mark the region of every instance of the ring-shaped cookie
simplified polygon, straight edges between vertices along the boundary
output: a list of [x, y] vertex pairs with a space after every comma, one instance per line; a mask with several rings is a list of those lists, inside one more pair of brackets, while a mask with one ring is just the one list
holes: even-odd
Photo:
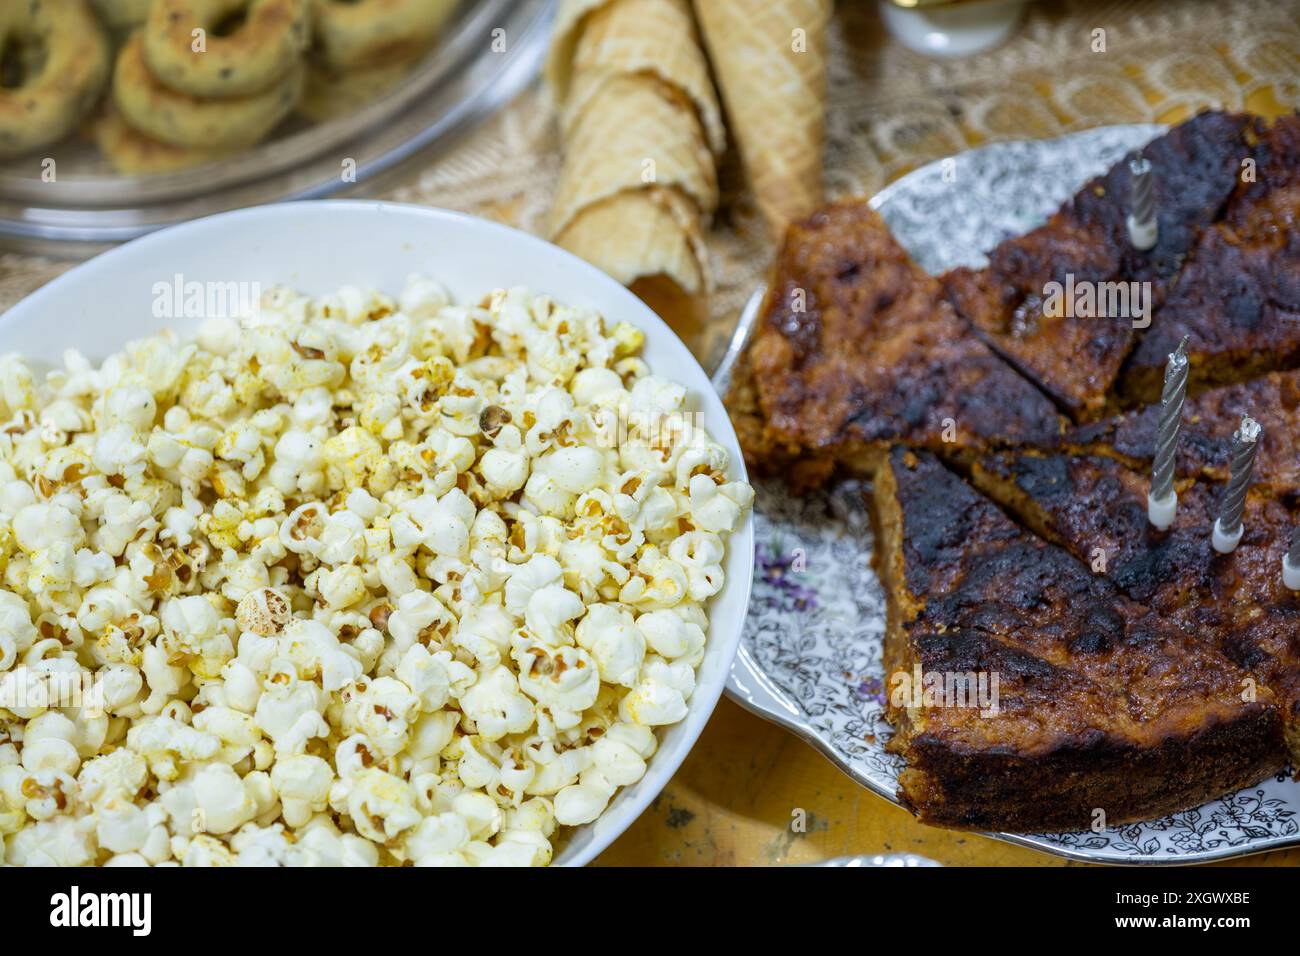
[[19, 44], [33, 55], [14, 57], [18, 70], [17, 85], [0, 87], [0, 157], [16, 156], [48, 145], [66, 136], [96, 103], [108, 76], [111, 56], [106, 33], [84, 0], [8, 0], [0, 9], [0, 55], [11, 44]]
[[316, 124], [357, 112], [400, 84], [413, 68], [412, 61], [396, 61], [378, 66], [338, 72], [316, 62], [308, 62], [304, 94], [298, 108], [300, 114]]
[[92, 5], [102, 21], [110, 30], [124, 32], [137, 27], [144, 23], [149, 11], [152, 0], [91, 0]]
[[229, 155], [228, 151], [177, 146], [154, 139], [134, 129], [111, 105], [95, 124], [93, 132], [99, 149], [117, 172], [126, 175], [155, 175], [199, 166], [216, 161]]
[[457, 5], [458, 0], [313, 0], [313, 36], [321, 57], [334, 70], [347, 70], [381, 65], [388, 62], [411, 59], [432, 44], [439, 30]]
[[133, 127], [151, 137], [178, 146], [201, 149], [224, 149], [251, 145], [261, 140], [294, 109], [301, 95], [304, 73], [301, 62], [295, 64], [288, 74], [268, 90], [247, 97], [218, 99], [200, 99], [170, 89], [153, 76], [144, 60], [142, 36], [137, 31], [119, 52], [113, 76], [113, 97], [118, 110]]
[[[155, 0], [144, 27], [144, 55], [151, 72], [163, 85], [198, 98], [230, 98], [250, 96], [275, 87], [295, 66], [309, 42], [310, 0]], [[242, 22], [228, 35], [217, 31], [233, 17], [242, 15]]]

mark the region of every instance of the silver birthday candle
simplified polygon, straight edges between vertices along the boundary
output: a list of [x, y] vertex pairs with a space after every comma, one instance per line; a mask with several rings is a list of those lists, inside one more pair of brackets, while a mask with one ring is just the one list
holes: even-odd
[[1154, 456], [1151, 488], [1148, 498], [1148, 513], [1150, 522], [1160, 530], [1166, 530], [1172, 523], [1176, 513], [1177, 499], [1174, 489], [1175, 468], [1182, 411], [1186, 395], [1189, 365], [1185, 350], [1188, 339], [1185, 335], [1178, 348], [1168, 356], [1162, 393], [1162, 409]]
[[1262, 426], [1249, 416], [1245, 416], [1233, 437], [1233, 448], [1230, 477], [1213, 530], [1213, 547], [1221, 553], [1228, 553], [1235, 549], [1242, 536], [1243, 530], [1241, 519], [1248, 487], [1252, 477], [1254, 462], [1262, 432]]
[[1151, 249], [1156, 244], [1158, 237], [1158, 223], [1155, 210], [1152, 167], [1149, 161], [1141, 156], [1130, 161], [1129, 167], [1131, 173], [1129, 203], [1129, 214], [1126, 222], [1130, 240], [1134, 247], [1143, 251]]
[[1289, 548], [1282, 561], [1284, 586], [1292, 590], [1300, 590], [1300, 525], [1296, 525], [1292, 532]]

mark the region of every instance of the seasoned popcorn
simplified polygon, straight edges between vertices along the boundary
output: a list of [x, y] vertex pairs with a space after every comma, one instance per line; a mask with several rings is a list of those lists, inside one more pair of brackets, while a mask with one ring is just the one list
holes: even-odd
[[131, 344], [97, 369], [74, 351], [42, 380], [17, 355], [0, 358], [0, 863], [19, 864], [192, 865], [546, 865], [561, 828], [595, 821], [618, 788], [640, 780], [657, 746], [655, 728], [685, 717], [707, 638], [706, 602], [723, 587], [726, 538], [743, 521], [754, 492], [727, 478], [728, 456], [685, 411], [686, 391], [645, 368], [639, 331], [517, 289], [492, 293], [480, 306], [454, 305], [436, 281], [413, 276], [397, 301], [350, 286], [318, 302], [277, 288], [251, 318], [206, 320], [193, 343], [163, 335]]

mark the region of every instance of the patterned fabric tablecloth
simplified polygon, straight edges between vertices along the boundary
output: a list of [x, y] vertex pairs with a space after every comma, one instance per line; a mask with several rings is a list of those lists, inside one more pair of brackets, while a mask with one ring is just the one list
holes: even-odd
[[[970, 59], [941, 62], [910, 53], [888, 37], [868, 0], [840, 0], [831, 32], [826, 170], [829, 195], [871, 194], [912, 168], [982, 143], [1049, 136], [1109, 123], [1176, 122], [1207, 106], [1249, 110], [1270, 116], [1300, 107], [1300, 0], [1135, 0], [1128, 2], [1045, 0], [1034, 3], [1017, 35], [1000, 49]], [[929, 829], [848, 781], [804, 744], [724, 700], [697, 747], [659, 800], [601, 860], [612, 864], [758, 864], [808, 862], [849, 853], [916, 852], [951, 864], [1052, 863], [1052, 858], [971, 835]], [[485, 125], [381, 189], [381, 198], [460, 209], [540, 233], [559, 173], [559, 145], [546, 93], [535, 86]], [[704, 360], [716, 351], [773, 253], [732, 156], [723, 170], [723, 208], [708, 241], [715, 288], [707, 307], [712, 321], [691, 343]], [[0, 310], [11, 305], [73, 264], [7, 252], [0, 256]], [[1300, 863], [1300, 850], [1250, 861]]]

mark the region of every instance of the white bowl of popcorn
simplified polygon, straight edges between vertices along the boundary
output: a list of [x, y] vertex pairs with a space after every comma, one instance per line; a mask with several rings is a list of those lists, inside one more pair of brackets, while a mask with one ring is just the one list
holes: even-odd
[[207, 218], [143, 238], [77, 267], [12, 308], [0, 321], [0, 863], [16, 864], [193, 865], [584, 865], [639, 816], [681, 763], [715, 706], [738, 644], [752, 577], [751, 495], [734, 433], [704, 373], [666, 324], [616, 282], [552, 245], [493, 223], [424, 208], [364, 201], [265, 206]]

